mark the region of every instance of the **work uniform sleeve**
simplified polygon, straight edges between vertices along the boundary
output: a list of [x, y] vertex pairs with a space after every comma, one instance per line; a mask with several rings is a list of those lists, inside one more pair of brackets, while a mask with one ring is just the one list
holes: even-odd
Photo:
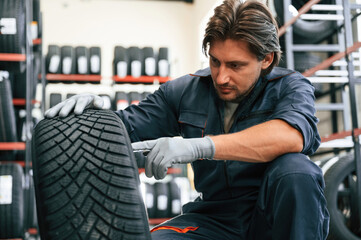
[[290, 75], [287, 80], [284, 80], [283, 88], [280, 92], [280, 98], [273, 114], [272, 119], [282, 119], [301, 132], [304, 140], [304, 146], [302, 152], [307, 155], [313, 154], [316, 151], [320, 144], [320, 137], [317, 128], [318, 119], [314, 116], [316, 111], [314, 103], [315, 99], [314, 94], [314, 88], [309, 81], [298, 73], [295, 73], [296, 76]]
[[128, 133], [132, 142], [141, 141], [163, 137], [171, 137], [179, 135], [179, 128], [177, 119], [178, 111], [176, 103], [180, 101], [182, 90], [176, 88], [182, 86], [176, 82], [182, 78], [175, 80], [161, 85], [159, 89], [152, 94], [148, 95], [148, 97], [137, 105], [132, 105], [124, 110], [116, 112], [120, 117], [126, 126]]

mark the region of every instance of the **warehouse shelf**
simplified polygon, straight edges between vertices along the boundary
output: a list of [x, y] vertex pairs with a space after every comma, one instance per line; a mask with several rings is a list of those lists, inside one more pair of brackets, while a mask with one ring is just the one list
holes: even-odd
[[[23, 167], [25, 167], [25, 161], [23, 160], [16, 160], [12, 161], [1, 161], [1, 164], [17, 164]], [[30, 167], [32, 167], [32, 162], [30, 162]]]
[[[26, 99], [22, 98], [14, 98], [13, 101], [13, 105], [16, 106], [25, 106], [26, 104]], [[36, 104], [40, 103], [39, 101], [34, 99], [34, 100], [31, 101], [32, 104]]]
[[26, 148], [26, 143], [24, 142], [0, 142], [0, 151], [11, 150], [25, 150]]
[[112, 78], [115, 82], [130, 83], [153, 83], [155, 82], [164, 83], [171, 80], [171, 78], [169, 77], [151, 76], [141, 76], [137, 78], [136, 77], [128, 76], [127, 76], [123, 78], [117, 76], [113, 76], [113, 78]]
[[102, 75], [91, 75], [73, 74], [46, 74], [46, 80], [51, 81], [71, 81], [90, 82], [100, 82], [102, 77], [100, 76]]
[[149, 219], [149, 224], [152, 225], [157, 225], [162, 223], [170, 219], [171, 218], [153, 218]]
[[18, 62], [21, 62], [26, 61], [26, 56], [25, 54], [9, 53], [0, 53], [0, 61]]
[[42, 39], [40, 38], [36, 38], [38, 39], [33, 39], [33, 45], [40, 45], [42, 43]]

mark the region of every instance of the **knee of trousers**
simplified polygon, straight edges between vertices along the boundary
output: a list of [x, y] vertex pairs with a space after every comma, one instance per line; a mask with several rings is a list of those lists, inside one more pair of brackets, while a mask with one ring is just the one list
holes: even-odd
[[284, 176], [292, 174], [302, 174], [311, 176], [316, 179], [321, 181], [322, 184], [323, 177], [321, 169], [305, 155], [300, 153], [289, 153], [281, 156], [273, 160], [268, 167], [265, 172], [264, 177], [268, 179], [268, 181], [274, 181]]
[[[303, 154], [297, 153], [290, 153], [281, 156], [272, 161], [266, 170], [264, 176], [260, 191], [260, 196], [258, 203], [264, 206], [266, 199], [270, 197], [269, 195], [274, 187], [280, 187], [286, 191], [295, 192], [293, 191], [301, 190], [305, 192], [315, 192], [323, 194], [324, 182], [322, 172], [320, 168]], [[312, 183], [315, 183], [311, 185], [309, 179], [313, 179]]]

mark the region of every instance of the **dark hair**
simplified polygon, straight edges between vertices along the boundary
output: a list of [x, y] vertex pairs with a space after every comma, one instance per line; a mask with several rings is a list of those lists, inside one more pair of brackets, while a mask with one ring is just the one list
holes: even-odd
[[216, 40], [223, 40], [229, 39], [246, 41], [249, 45], [250, 51], [256, 55], [259, 61], [263, 60], [267, 54], [274, 52], [274, 59], [272, 63], [263, 73], [264, 75], [269, 73], [280, 61], [281, 53], [278, 35], [278, 30], [277, 23], [267, 6], [259, 2], [252, 0], [242, 2], [238, 0], [225, 0], [222, 4], [215, 8], [214, 14], [209, 21], [206, 28], [202, 46], [204, 54], [207, 56], [207, 49], [212, 42]]

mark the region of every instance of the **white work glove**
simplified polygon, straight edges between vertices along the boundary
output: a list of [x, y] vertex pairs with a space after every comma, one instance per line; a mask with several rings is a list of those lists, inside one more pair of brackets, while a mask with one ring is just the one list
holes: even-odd
[[164, 137], [154, 140], [132, 143], [132, 147], [134, 151], [146, 150], [150, 150], [145, 161], [145, 172], [147, 177], [150, 177], [154, 176], [156, 180], [162, 179], [166, 176], [168, 168], [175, 164], [190, 163], [198, 159], [213, 159], [215, 151], [215, 147], [213, 142], [210, 137], [198, 138], [188, 138], [190, 139]]
[[96, 95], [87, 93], [83, 93], [85, 94], [79, 94], [71, 97], [61, 102], [45, 112], [45, 117], [50, 118], [52, 118], [58, 115], [61, 117], [67, 117], [74, 108], [74, 114], [78, 115], [83, 113], [84, 109], [89, 108], [100, 109], [102, 108], [104, 104], [104, 100], [100, 97]]

